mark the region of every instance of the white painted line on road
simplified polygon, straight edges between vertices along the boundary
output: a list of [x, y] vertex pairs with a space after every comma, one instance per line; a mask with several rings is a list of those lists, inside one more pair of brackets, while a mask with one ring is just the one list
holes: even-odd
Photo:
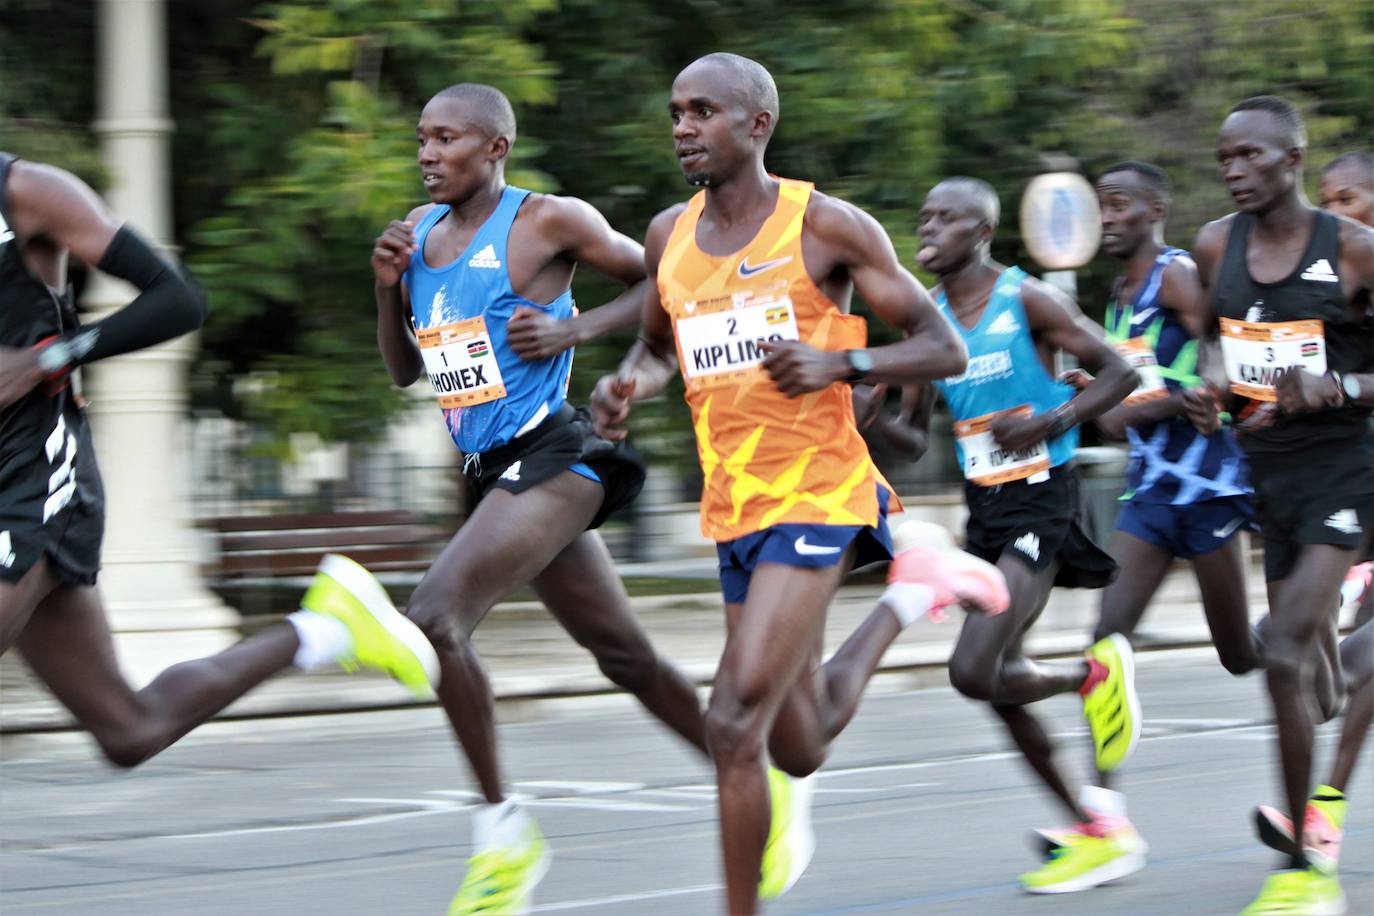
[[581, 909], [670, 897], [715, 892], [724, 889], [722, 884], [708, 884], [636, 894], [628, 894], [559, 902], [531, 907], [530, 912], [551, 912]]
[[672, 805], [650, 802], [637, 802], [606, 798], [531, 798], [522, 803], [525, 807], [558, 808], [567, 808], [597, 811], [620, 812], [640, 811], [645, 812], [687, 812], [695, 809], [681, 805]]
[[645, 783], [591, 781], [523, 781], [515, 783], [516, 786], [544, 789], [566, 790], [578, 795], [591, 794], [609, 794], [630, 792], [645, 789]]

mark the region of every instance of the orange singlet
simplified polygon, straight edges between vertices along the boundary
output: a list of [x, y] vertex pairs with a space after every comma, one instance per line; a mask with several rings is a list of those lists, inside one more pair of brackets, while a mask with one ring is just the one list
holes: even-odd
[[[868, 327], [863, 317], [845, 314], [813, 283], [804, 266], [801, 238], [804, 217], [813, 184], [781, 178], [777, 206], [753, 240], [740, 250], [725, 256], [706, 255], [696, 244], [696, 227], [705, 204], [705, 190], [694, 196], [676, 222], [659, 265], [657, 280], [662, 303], [672, 321], [705, 480], [701, 505], [701, 532], [717, 542], [729, 541], [781, 523], [876, 526], [878, 522], [877, 485], [891, 489], [874, 464], [855, 423], [849, 385], [842, 382], [793, 399], [781, 394], [761, 364], [760, 340], [796, 339], [827, 352], [865, 347]], [[893, 497], [891, 512], [901, 511]]]

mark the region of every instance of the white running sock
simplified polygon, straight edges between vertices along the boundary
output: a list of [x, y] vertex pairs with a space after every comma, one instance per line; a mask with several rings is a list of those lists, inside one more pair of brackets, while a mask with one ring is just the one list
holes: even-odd
[[1110, 818], [1126, 818], [1126, 800], [1123, 793], [1094, 785], [1086, 784], [1080, 789], [1079, 802], [1081, 807], [1095, 815], [1104, 816]]
[[335, 664], [339, 658], [352, 650], [352, 637], [347, 627], [338, 619], [302, 609], [286, 618], [296, 631], [300, 645], [293, 659], [293, 664], [304, 671], [312, 671]]
[[923, 584], [898, 582], [890, 584], [880, 599], [880, 604], [884, 604], [893, 612], [902, 628], [908, 627], [929, 610], [934, 599], [934, 592], [930, 586]]
[[936, 600], [936, 594], [929, 585], [923, 585], [918, 582], [893, 582], [877, 601], [897, 616], [897, 622], [904, 629], [916, 622], [925, 612], [930, 610], [930, 604]]
[[473, 844], [480, 850], [484, 850], [509, 846], [519, 842], [523, 839], [530, 816], [511, 799], [507, 799], [497, 804], [488, 804], [480, 807], [473, 813]]

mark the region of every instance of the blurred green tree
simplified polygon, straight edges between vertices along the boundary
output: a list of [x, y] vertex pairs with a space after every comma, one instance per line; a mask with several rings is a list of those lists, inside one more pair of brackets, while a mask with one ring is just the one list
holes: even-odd
[[[696, 0], [676, 5], [624, 0], [305, 0], [169, 2], [177, 232], [215, 305], [195, 377], [195, 402], [263, 421], [281, 444], [292, 431], [311, 431], [329, 440], [374, 441], [408, 400], [392, 387], [377, 356], [368, 252], [382, 226], [424, 200], [410, 143], [419, 109], [434, 91], [464, 79], [492, 83], [511, 96], [522, 126], [509, 173], [515, 183], [588, 198], [622, 231], [639, 238], [655, 212], [689, 195], [672, 156], [666, 98], [674, 73], [701, 53], [728, 49], [760, 59], [777, 77], [783, 109], [769, 167], [861, 205], [883, 220], [907, 264], [915, 248], [914, 214], [926, 190], [943, 175], [968, 174], [989, 180], [1001, 194], [1006, 218], [995, 251], [1006, 262], [1026, 261], [1015, 220], [1020, 192], [1048, 151], [1074, 155], [1089, 173], [1121, 158], [1150, 158], [1170, 170], [1177, 189], [1169, 239], [1186, 246], [1201, 222], [1229, 211], [1210, 154], [1218, 123], [1231, 103], [1248, 95], [1275, 91], [1297, 100], [1309, 119], [1314, 166], [1351, 147], [1369, 146], [1374, 123], [1374, 7], [1365, 0], [1262, 0], [1231, 6], [1198, 0]], [[98, 185], [104, 176], [86, 125], [94, 115], [92, 5], [74, 0], [0, 0], [0, 146], [71, 167]], [[689, 470], [694, 462], [681, 399], [671, 394], [639, 413], [655, 454]], [[573, 381], [576, 400], [623, 354], [629, 335], [580, 348]], [[1088, 314], [1100, 314], [1110, 265], [1099, 262], [1080, 272], [1080, 297]], [[578, 274], [574, 291], [585, 307], [614, 293], [594, 275]], [[71, 37], [68, 52], [55, 57], [42, 37], [56, 29]]]

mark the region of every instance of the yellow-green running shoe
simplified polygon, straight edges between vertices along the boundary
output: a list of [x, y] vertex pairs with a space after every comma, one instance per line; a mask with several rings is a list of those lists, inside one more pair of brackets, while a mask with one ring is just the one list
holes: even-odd
[[1083, 689], [1084, 716], [1088, 722], [1094, 743], [1096, 766], [1101, 772], [1109, 772], [1123, 765], [1137, 746], [1141, 730], [1141, 710], [1136, 689], [1133, 651], [1128, 640], [1120, 634], [1113, 634], [1092, 645], [1085, 654], [1093, 668]]
[[1123, 826], [1102, 837], [1079, 833], [1051, 850], [1044, 866], [1019, 876], [1023, 889], [1029, 893], [1042, 894], [1068, 893], [1085, 890], [1131, 874], [1143, 868], [1146, 862], [1147, 844], [1132, 827]]
[[468, 872], [448, 911], [448, 916], [504, 916], [528, 913], [534, 889], [548, 870], [551, 856], [536, 823], [531, 818], [520, 840], [507, 846], [491, 848], [477, 853], [468, 860]]
[[1241, 912], [1241, 916], [1276, 916], [1281, 913], [1296, 916], [1342, 916], [1346, 911], [1346, 902], [1338, 881], [1335, 877], [1309, 868], [1276, 871], [1267, 878], [1257, 898]]
[[301, 602], [301, 609], [340, 620], [352, 636], [352, 654], [339, 660], [348, 669], [364, 666], [387, 672], [420, 697], [427, 696], [439, 682], [439, 661], [434, 649], [418, 627], [394, 608], [379, 581], [362, 566], [342, 555], [328, 554], [323, 558], [316, 576]]
[[811, 806], [814, 776], [795, 780], [774, 767], [768, 767], [767, 776], [771, 806], [771, 823], [763, 857], [758, 895], [763, 900], [775, 899], [791, 888], [804, 872], [814, 854], [815, 836], [811, 821]]

